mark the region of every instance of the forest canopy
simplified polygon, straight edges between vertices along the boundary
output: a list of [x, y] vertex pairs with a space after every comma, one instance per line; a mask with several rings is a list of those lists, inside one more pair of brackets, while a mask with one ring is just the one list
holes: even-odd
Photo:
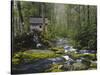
[[[39, 2], [41, 3], [36, 2], [18, 1], [12, 1], [12, 27], [13, 37], [18, 38], [22, 36], [28, 34], [26, 33], [30, 33], [30, 25], [29, 20], [30, 16], [36, 17], [40, 16], [41, 17], [43, 16], [48, 18], [47, 32], [44, 32], [41, 36], [45, 37], [44, 38], [44, 40], [51, 41], [52, 39], [56, 39], [58, 37], [68, 38], [71, 45], [72, 44], [75, 48], [82, 49], [88, 49], [97, 50], [97, 6], [91, 5], [81, 5], [69, 4], [49, 3], [45, 3]], [[16, 41], [16, 39], [12, 39], [15, 41]], [[18, 42], [18, 39], [17, 40]]]

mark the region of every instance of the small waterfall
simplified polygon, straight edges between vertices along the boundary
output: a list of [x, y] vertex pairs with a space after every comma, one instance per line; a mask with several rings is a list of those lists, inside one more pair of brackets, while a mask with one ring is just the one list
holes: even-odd
[[34, 34], [33, 36], [33, 40], [35, 43], [36, 44], [36, 48], [40, 48], [42, 45], [39, 40], [39, 38], [37, 34]]

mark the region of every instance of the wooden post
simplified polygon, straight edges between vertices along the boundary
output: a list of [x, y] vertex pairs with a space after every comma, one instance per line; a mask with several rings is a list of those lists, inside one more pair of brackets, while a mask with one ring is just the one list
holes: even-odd
[[45, 18], [44, 7], [44, 3], [42, 3], [41, 6], [41, 15], [43, 19], [43, 32], [45, 32]]

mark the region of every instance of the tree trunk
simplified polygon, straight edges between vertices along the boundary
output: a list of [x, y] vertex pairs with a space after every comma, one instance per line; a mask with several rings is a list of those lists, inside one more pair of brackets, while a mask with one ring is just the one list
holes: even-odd
[[[21, 10], [21, 6], [20, 1], [17, 1], [17, 5], [19, 14], [19, 17], [21, 22], [21, 26], [19, 26], [20, 28], [20, 32], [23, 32], [24, 28], [24, 24], [23, 17]], [[22, 28], [21, 29], [21, 27], [22, 27]]]

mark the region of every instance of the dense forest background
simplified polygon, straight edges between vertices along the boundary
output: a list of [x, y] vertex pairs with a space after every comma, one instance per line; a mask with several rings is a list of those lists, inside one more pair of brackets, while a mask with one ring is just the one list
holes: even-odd
[[[12, 31], [13, 39], [12, 37], [14, 48], [20, 46], [15, 44], [22, 41], [21, 40], [26, 40], [26, 38], [25, 39], [22, 37], [25, 37], [30, 38], [29, 36], [27, 37], [26, 34], [27, 36], [30, 32], [30, 25], [29, 20], [30, 16], [41, 16], [43, 15], [48, 18], [49, 22], [47, 26], [47, 32], [45, 32], [42, 34], [44, 41], [50, 41], [57, 38], [57, 37], [64, 38], [68, 38], [71, 45], [78, 49], [90, 49], [97, 50], [97, 8], [96, 6], [86, 5], [80, 5], [70, 4], [48, 3], [36, 2], [18, 1], [12, 1]], [[32, 41], [28, 39], [28, 43], [24, 45], [30, 46], [31, 42]]]

